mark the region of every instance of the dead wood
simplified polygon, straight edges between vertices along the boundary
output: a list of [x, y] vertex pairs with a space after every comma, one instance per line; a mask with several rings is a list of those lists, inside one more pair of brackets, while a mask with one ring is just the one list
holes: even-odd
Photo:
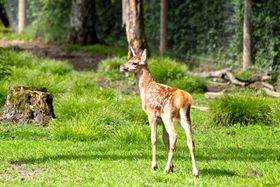
[[262, 90], [268, 95], [274, 97], [280, 97], [280, 92], [273, 91], [265, 87], [263, 87]]
[[0, 121], [7, 122], [17, 123], [21, 124], [28, 123], [37, 123], [46, 126], [55, 115], [53, 110], [52, 99], [51, 95], [48, 93], [46, 88], [28, 87], [18, 86], [16, 87], [10, 87], [9, 90], [6, 103], [4, 107], [4, 111], [0, 115]]
[[214, 98], [219, 97], [223, 95], [225, 90], [223, 90], [219, 92], [207, 92], [204, 94], [206, 98]]
[[198, 106], [193, 106], [190, 108], [201, 111], [205, 111], [209, 109], [208, 107]]
[[[252, 76], [249, 80], [241, 81], [243, 80], [238, 80], [233, 74], [231, 68], [224, 68], [226, 69], [216, 70], [218, 71], [203, 72], [196, 75], [198, 75], [212, 80], [213, 81], [208, 81], [211, 85], [214, 85], [207, 90], [211, 90], [210, 91], [205, 93], [205, 97], [209, 98], [213, 98], [218, 97], [222, 95], [226, 89], [222, 87], [228, 83], [229, 83], [236, 86], [245, 87], [252, 85], [259, 82], [261, 85], [254, 89], [260, 89], [264, 91], [267, 95], [274, 97], [279, 97], [280, 93], [280, 92], [277, 92], [273, 85], [270, 84], [264, 81], [268, 81], [272, 79], [272, 75], [256, 75]], [[217, 80], [215, 79], [220, 79], [225, 82], [220, 83], [222, 82], [213, 83]], [[221, 88], [221, 91], [217, 91], [217, 88]], [[216, 91], [214, 92], [211, 91]]]
[[246, 83], [241, 81], [237, 80], [232, 73], [228, 71], [227, 73], [226, 71], [226, 75], [232, 84], [243, 87], [247, 84]]

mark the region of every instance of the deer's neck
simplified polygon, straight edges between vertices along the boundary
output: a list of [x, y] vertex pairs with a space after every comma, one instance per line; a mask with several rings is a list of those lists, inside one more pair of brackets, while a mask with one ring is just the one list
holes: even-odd
[[141, 96], [143, 97], [146, 90], [148, 86], [152, 81], [153, 83], [153, 79], [151, 74], [147, 68], [148, 67], [145, 67], [143, 68], [136, 74], [137, 84], [139, 88]]

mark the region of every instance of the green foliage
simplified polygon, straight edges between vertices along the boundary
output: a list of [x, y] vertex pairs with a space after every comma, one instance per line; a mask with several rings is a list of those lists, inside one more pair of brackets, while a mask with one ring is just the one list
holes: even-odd
[[[168, 13], [168, 30], [167, 41], [168, 51], [183, 59], [187, 58], [196, 61], [197, 58], [205, 58], [205, 60], [216, 64], [220, 63], [223, 65], [237, 65], [241, 66], [243, 28], [243, 11], [244, 1], [239, 0], [227, 1], [220, 0], [214, 1], [192, 0], [183, 2], [180, 0], [176, 0], [169, 2]], [[252, 28], [252, 62], [263, 69], [269, 70], [274, 68], [278, 72], [280, 68], [279, 61], [280, 57], [279, 52], [280, 43], [279, 36], [279, 12], [280, 5], [276, 1], [271, 0], [267, 1], [257, 1], [253, 3]], [[160, 1], [154, 1], [144, 2], [145, 30], [149, 45], [154, 50], [158, 50], [159, 36], [160, 5]]]
[[244, 81], [249, 80], [252, 74], [253, 73], [248, 70], [245, 71], [241, 71], [236, 73], [235, 76], [237, 79]]
[[187, 74], [187, 66], [183, 64], [181, 64], [169, 58], [163, 57], [153, 57], [149, 60], [148, 64], [154, 79], [159, 82], [162, 83], [170, 85], [170, 86], [186, 90], [190, 92], [201, 92], [205, 91], [206, 87], [206, 81], [204, 78]]
[[183, 78], [187, 71], [187, 69], [186, 65], [182, 64], [179, 63], [169, 58], [159, 57], [154, 57], [150, 59], [149, 58], [148, 65], [150, 70], [155, 80], [161, 83], [166, 83], [171, 80]]
[[6, 55], [1, 49], [0, 54], [0, 81], [7, 78], [11, 73], [10, 67], [8, 63], [6, 61]]
[[246, 125], [249, 124], [263, 124], [268, 125], [272, 124], [273, 117], [273, 113], [270, 104], [270, 102], [263, 98], [248, 96], [250, 95], [237, 96], [233, 96], [227, 95], [220, 98], [216, 99], [210, 103], [210, 115], [214, 124], [221, 126], [230, 126], [236, 124]]
[[80, 51], [95, 54], [107, 56], [116, 56], [121, 57], [127, 55], [127, 50], [121, 47], [115, 47], [107, 46], [99, 44], [92, 45], [82, 46], [75, 44], [70, 44], [65, 47], [65, 49], [66, 51], [71, 52], [76, 51]]
[[191, 75], [187, 75], [180, 79], [170, 80], [167, 84], [173, 87], [175, 87], [181, 89], [186, 90], [191, 93], [203, 93], [206, 89], [207, 88], [206, 83], [206, 79], [198, 76]]
[[71, 7], [71, 3], [70, 1], [60, 0], [40, 0], [38, 1], [30, 1], [29, 6], [27, 11], [31, 17], [30, 19], [32, 20], [31, 26], [31, 30], [35, 30], [34, 31], [35, 36], [39, 36], [44, 38], [47, 41], [64, 41], [67, 39], [69, 31], [70, 21], [70, 14], [69, 14]]
[[[37, 58], [28, 53], [22, 52], [6, 51], [8, 62], [11, 66], [12, 74], [0, 83], [0, 94], [6, 93], [8, 86], [21, 83], [22, 78], [27, 85], [30, 76], [37, 75], [38, 82], [42, 82], [41, 78], [48, 80], [51, 88], [62, 80], [61, 90], [54, 94], [54, 108], [57, 118], [53, 120], [48, 128], [35, 127], [30, 125], [0, 124], [0, 186], [71, 186], [75, 185], [92, 186], [147, 186], [244, 186], [278, 186], [280, 177], [279, 166], [279, 147], [280, 141], [279, 126], [280, 118], [279, 99], [271, 98], [253, 97], [248, 93], [243, 96], [225, 96], [229, 98], [219, 104], [220, 100], [214, 102], [214, 108], [219, 108], [218, 114], [222, 119], [229, 110], [239, 113], [239, 119], [258, 119], [253, 122], [247, 120], [246, 123], [259, 123], [245, 127], [237, 125], [226, 128], [218, 128], [208, 125], [208, 111], [191, 110], [193, 137], [196, 145], [197, 165], [203, 180], [194, 180], [191, 171], [191, 161], [185, 162], [188, 154], [184, 129], [180, 125], [175, 125], [178, 135], [175, 160], [175, 174], [166, 175], [162, 172], [166, 163], [167, 155], [161, 139], [162, 131], [162, 125], [158, 124], [158, 133], [157, 154], [159, 171], [151, 172], [150, 167], [151, 158], [150, 139], [150, 130], [146, 114], [142, 111], [140, 97], [122, 94], [116, 89], [99, 88], [95, 80], [96, 74], [92, 72], [81, 72], [71, 71], [71, 67], [63, 62]], [[278, 126], [271, 126], [259, 125], [267, 116], [272, 123], [271, 116], [273, 116], [273, 122]], [[194, 95], [195, 102], [201, 102], [206, 100], [202, 94]], [[260, 111], [263, 115], [260, 119], [259, 115]], [[35, 80], [32, 84], [37, 87]], [[221, 108], [227, 109], [221, 112]], [[253, 170], [253, 174], [247, 173]], [[260, 172], [262, 177], [257, 176]], [[183, 74], [183, 78], [187, 75]]]
[[127, 60], [127, 58], [123, 57], [124, 58], [120, 58], [114, 57], [116, 58], [109, 58], [102, 61], [98, 66], [97, 73], [101, 76], [109, 79], [110, 80], [115, 80], [120, 79], [121, 75], [120, 71], [119, 70], [120, 65], [125, 63]]
[[[67, 78], [72, 68], [68, 63], [51, 60], [45, 60], [38, 58], [34, 57], [31, 53], [17, 53], [14, 51], [5, 51], [5, 55], [1, 60], [11, 68], [10, 74], [8, 77], [9, 80], [3, 82], [2, 84], [7, 86], [7, 82], [15, 86], [16, 85], [47, 87], [51, 94], [58, 94], [66, 91], [69, 87], [69, 79]], [[0, 93], [5, 97], [7, 93]], [[6, 88], [2, 90], [8, 90]]]

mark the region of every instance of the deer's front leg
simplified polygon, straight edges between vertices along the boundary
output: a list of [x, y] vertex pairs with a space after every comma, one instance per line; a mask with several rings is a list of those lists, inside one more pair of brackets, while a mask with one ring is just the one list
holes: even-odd
[[156, 154], [156, 150], [157, 134], [157, 126], [156, 122], [157, 118], [153, 116], [148, 116], [151, 129], [151, 136], [152, 152], [152, 161], [151, 168], [152, 170], [156, 170], [157, 168]]

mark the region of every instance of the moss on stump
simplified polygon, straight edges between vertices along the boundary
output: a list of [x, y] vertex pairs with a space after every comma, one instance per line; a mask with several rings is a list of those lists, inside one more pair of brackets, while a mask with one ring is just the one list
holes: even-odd
[[47, 126], [51, 119], [56, 117], [55, 116], [52, 103], [53, 101], [52, 96], [48, 92], [46, 88], [30, 87], [16, 86], [18, 87], [10, 87], [9, 90], [6, 103], [4, 107], [4, 111], [0, 115], [0, 121], [16, 123], [24, 124], [25, 123], [36, 123], [44, 125], [42, 126]]

